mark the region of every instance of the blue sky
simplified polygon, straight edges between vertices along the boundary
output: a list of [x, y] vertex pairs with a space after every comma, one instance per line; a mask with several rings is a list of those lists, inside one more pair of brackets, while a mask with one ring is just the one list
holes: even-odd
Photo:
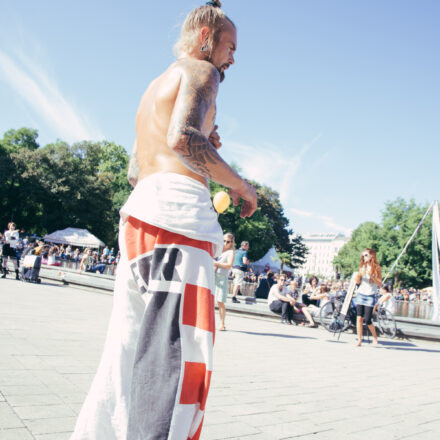
[[[440, 2], [436, 0], [305, 0], [297, 1], [223, 0], [223, 8], [238, 26], [238, 46], [235, 65], [228, 70], [218, 96], [218, 124], [223, 143], [221, 152], [227, 161], [233, 161], [241, 167], [245, 176], [269, 185], [280, 192], [285, 211], [295, 232], [348, 232], [366, 220], [379, 221], [385, 202], [400, 196], [423, 203], [439, 198], [440, 130]], [[172, 47], [179, 34], [179, 27], [188, 11], [202, 3], [191, 0], [147, 1], [98, 1], [0, 0], [0, 132], [23, 126], [38, 128], [42, 145], [60, 139], [70, 142], [85, 139], [108, 139], [122, 145], [130, 152], [134, 139], [134, 120], [138, 104], [147, 85], [173, 61]]]

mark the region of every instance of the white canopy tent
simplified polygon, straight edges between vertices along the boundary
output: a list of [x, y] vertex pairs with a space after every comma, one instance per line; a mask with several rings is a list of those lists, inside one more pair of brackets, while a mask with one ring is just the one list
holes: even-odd
[[[273, 246], [261, 259], [251, 264], [255, 271], [264, 271], [265, 267], [269, 266], [271, 270], [275, 272], [279, 272], [281, 266], [280, 262], [275, 260], [277, 256], [276, 250]], [[295, 270], [288, 265], [283, 265], [283, 271], [293, 272]]]
[[65, 229], [56, 231], [43, 237], [44, 241], [53, 243], [62, 244], [68, 244], [72, 246], [85, 247], [97, 248], [105, 246], [103, 242], [94, 235], [90, 233], [87, 229], [71, 228], [67, 228]]

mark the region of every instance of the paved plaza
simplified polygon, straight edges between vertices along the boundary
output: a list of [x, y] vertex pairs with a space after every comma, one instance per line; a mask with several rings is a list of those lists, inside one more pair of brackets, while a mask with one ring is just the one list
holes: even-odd
[[[378, 349], [365, 344], [360, 348], [354, 347], [354, 335], [344, 333], [338, 343], [326, 330], [281, 325], [276, 322], [239, 316], [227, 316], [227, 332], [216, 332], [215, 366], [202, 436], [203, 440], [226, 439], [269, 440], [294, 438], [324, 440], [331, 439], [439, 439], [440, 433], [440, 343], [384, 340]], [[68, 439], [98, 363], [112, 304], [112, 296], [51, 284], [33, 285], [8, 279], [0, 281], [0, 440], [64, 440]]]

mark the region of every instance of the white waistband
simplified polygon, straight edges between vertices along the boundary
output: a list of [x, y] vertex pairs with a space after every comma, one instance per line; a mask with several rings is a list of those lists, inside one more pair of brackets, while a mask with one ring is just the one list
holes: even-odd
[[144, 222], [194, 239], [211, 242], [215, 245], [214, 250], [215, 255], [221, 254], [223, 235], [222, 230], [218, 222], [218, 217], [212, 205], [209, 190], [200, 182], [187, 176], [174, 173], [155, 173], [139, 181], [120, 211], [121, 217], [125, 220], [128, 216], [132, 216]]

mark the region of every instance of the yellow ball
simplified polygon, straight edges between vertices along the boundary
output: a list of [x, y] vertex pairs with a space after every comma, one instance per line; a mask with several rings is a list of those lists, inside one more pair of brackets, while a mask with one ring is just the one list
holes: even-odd
[[230, 199], [229, 194], [224, 191], [219, 191], [221, 192], [216, 193], [213, 199], [213, 205], [215, 209], [218, 213], [222, 213], [223, 212], [229, 207], [230, 203]]

